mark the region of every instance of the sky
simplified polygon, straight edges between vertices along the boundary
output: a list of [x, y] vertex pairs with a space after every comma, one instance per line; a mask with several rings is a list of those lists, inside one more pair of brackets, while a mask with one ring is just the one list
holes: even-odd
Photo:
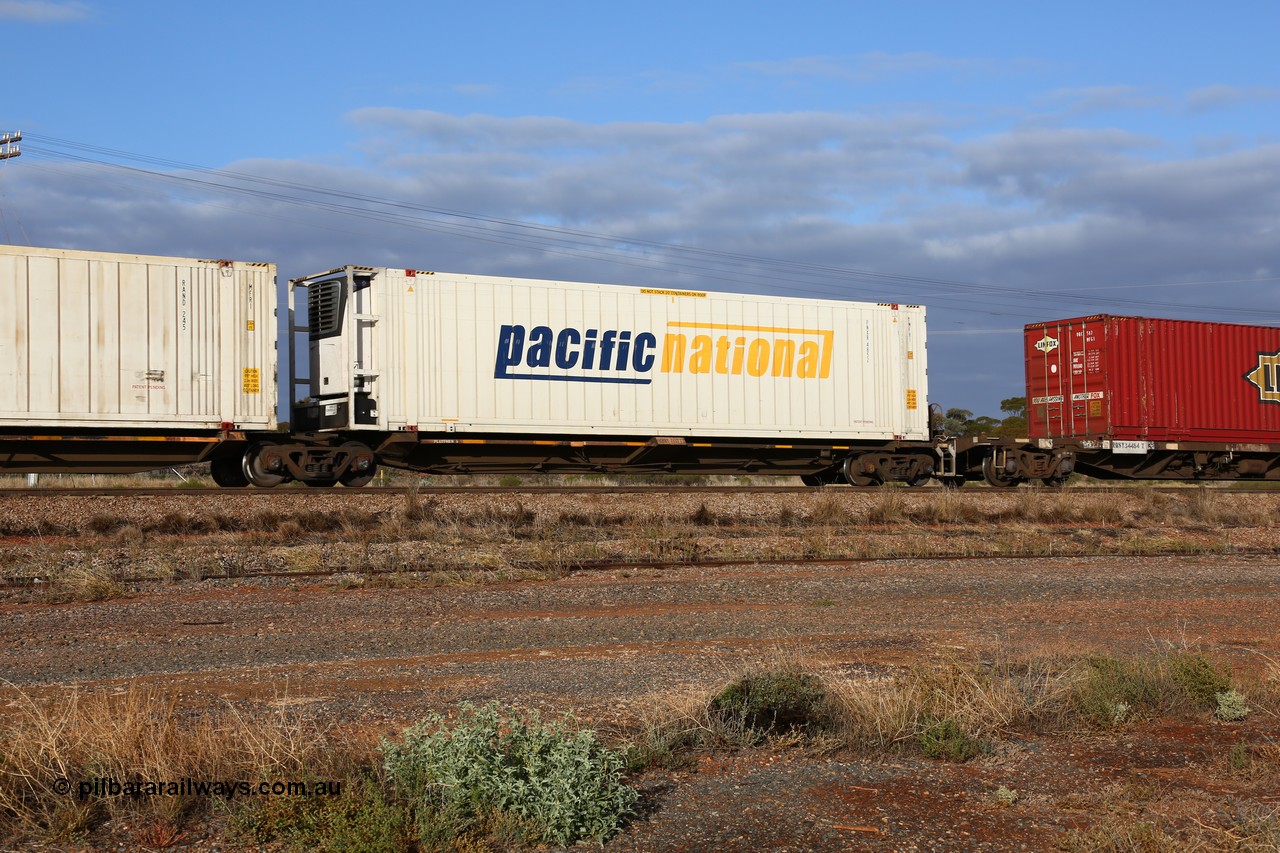
[[150, 0], [0, 0], [6, 76], [0, 99], [0, 131], [23, 131], [22, 156], [0, 162], [0, 241], [23, 245], [276, 262], [282, 280], [352, 263], [496, 275], [927, 305], [931, 402], [997, 416], [1001, 400], [1023, 394], [1021, 331], [1025, 323], [1104, 313], [1280, 325], [1280, 64], [1274, 60], [1280, 3], [1270, 2], [814, 2], [483, 2], [154, 2]]

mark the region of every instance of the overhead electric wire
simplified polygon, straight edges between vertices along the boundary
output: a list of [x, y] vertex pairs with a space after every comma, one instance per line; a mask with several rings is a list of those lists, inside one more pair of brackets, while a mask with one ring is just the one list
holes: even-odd
[[[1028, 312], [1047, 301], [1221, 314], [1276, 315], [1280, 313], [1117, 297], [1113, 293], [1103, 301], [1074, 291], [1016, 288], [938, 278], [841, 267], [675, 244], [478, 214], [223, 169], [216, 169], [29, 133], [25, 152], [48, 158], [119, 170], [134, 176], [190, 186], [203, 192], [232, 194], [479, 241], [538, 250], [543, 253], [595, 260], [641, 268], [665, 268], [681, 274], [742, 284], [744, 280], [776, 290], [847, 297], [856, 293], [870, 294], [880, 301], [915, 302], [928, 298], [931, 304], [947, 304], [963, 298], [956, 307], [992, 315], [1024, 316], [998, 311], [994, 305], [974, 306], [974, 297], [999, 297], [1002, 308], [1018, 308], [1008, 302], [1027, 303]], [[115, 161], [125, 160], [181, 171], [187, 174], [129, 166]], [[1249, 283], [1277, 280], [1271, 277], [1204, 284]], [[910, 299], [885, 297], [905, 289], [913, 292]], [[788, 278], [780, 281], [773, 271], [784, 271]]]

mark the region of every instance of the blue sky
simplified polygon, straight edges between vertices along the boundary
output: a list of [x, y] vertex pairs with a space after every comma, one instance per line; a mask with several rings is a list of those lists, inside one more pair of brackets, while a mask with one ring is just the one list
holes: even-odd
[[[0, 164], [0, 238], [12, 243], [276, 261], [284, 278], [352, 262], [497, 274], [920, 303], [929, 305], [931, 399], [994, 415], [1000, 399], [1021, 393], [1019, 328], [1028, 322], [1100, 312], [1280, 323], [1280, 72], [1273, 57], [1280, 3], [864, 3], [656, 2], [644, 3], [225, 2], [214, 3], [0, 0], [8, 85], [0, 102], [0, 130], [24, 130], [24, 156]], [[249, 186], [208, 168], [290, 183]], [[604, 240], [502, 223], [530, 223], [617, 238]]]

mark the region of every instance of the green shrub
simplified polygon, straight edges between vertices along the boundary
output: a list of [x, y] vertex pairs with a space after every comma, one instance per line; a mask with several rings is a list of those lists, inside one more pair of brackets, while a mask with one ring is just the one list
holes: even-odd
[[571, 716], [561, 723], [543, 724], [536, 712], [501, 708], [493, 702], [480, 708], [464, 703], [458, 720], [450, 726], [436, 713], [404, 732], [401, 744], [383, 741], [384, 770], [398, 792], [407, 797], [415, 810], [420, 842], [426, 847], [462, 836], [500, 835], [566, 846], [584, 838], [602, 840], [613, 834], [636, 803], [637, 793], [622, 782], [623, 756], [601, 744], [592, 730], [570, 728]]
[[1217, 695], [1230, 690], [1230, 672], [1224, 667], [1216, 666], [1201, 654], [1183, 652], [1170, 655], [1168, 662], [1171, 679], [1185, 698], [1197, 706], [1207, 708], [1214, 707]]
[[1125, 660], [1108, 657], [1088, 658], [1086, 677], [1073, 693], [1072, 700], [1076, 713], [1095, 725], [1106, 728], [1117, 726], [1137, 715], [1165, 712], [1180, 706], [1207, 709], [1219, 707], [1218, 696], [1230, 690], [1230, 671], [1226, 667], [1218, 666], [1199, 653], [1173, 652], [1166, 656]]
[[1157, 666], [1146, 660], [1125, 660], [1108, 657], [1094, 657], [1087, 660], [1086, 677], [1072, 694], [1072, 703], [1076, 712], [1087, 721], [1102, 728], [1111, 728], [1127, 722], [1135, 712], [1147, 712], [1159, 708], [1165, 701], [1166, 688]]
[[929, 758], [959, 763], [963, 763], [978, 755], [981, 750], [981, 744], [975, 739], [969, 736], [954, 719], [947, 719], [927, 721], [917, 735], [917, 740], [924, 754]]
[[825, 710], [825, 691], [818, 677], [802, 672], [784, 669], [743, 676], [726, 687], [710, 701], [710, 708], [713, 718], [730, 731], [745, 734], [750, 739], [757, 739], [772, 733], [787, 732], [822, 722]]
[[396, 852], [413, 850], [413, 826], [408, 807], [388, 796], [376, 779], [366, 775], [345, 780], [343, 795], [334, 797], [260, 797], [244, 801], [233, 815], [231, 826], [233, 839], [260, 843], [287, 842], [291, 849], [304, 849], [318, 853]]
[[1244, 696], [1234, 689], [1230, 689], [1216, 694], [1215, 699], [1217, 706], [1215, 713], [1218, 718], [1224, 721], [1231, 722], [1241, 721], [1250, 714], [1250, 709]]

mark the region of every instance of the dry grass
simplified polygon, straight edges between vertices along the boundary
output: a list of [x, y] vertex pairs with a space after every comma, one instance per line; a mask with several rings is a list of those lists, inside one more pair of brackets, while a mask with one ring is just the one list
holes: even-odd
[[[1231, 685], [1230, 670], [1199, 653], [1171, 646], [1132, 658], [1054, 655], [980, 662], [952, 659], [933, 665], [843, 674], [786, 656], [756, 662], [725, 676], [721, 687], [688, 689], [652, 697], [635, 738], [635, 753], [654, 763], [679, 763], [673, 756], [682, 750], [745, 746], [758, 742], [762, 733], [727, 724], [716, 708], [726, 690], [750, 680], [805, 686], [792, 696], [775, 686], [781, 697], [771, 700], [790, 709], [802, 700], [813, 703], [813, 684], [820, 685], [821, 703], [807, 711], [811, 726], [800, 734], [810, 747], [828, 748], [834, 744], [861, 751], [919, 748], [931, 756], [966, 761], [986, 745], [1019, 733], [1051, 734], [1123, 726], [1140, 719], [1163, 715], [1198, 715], [1211, 717], [1215, 694]], [[1272, 716], [1280, 709], [1280, 684], [1270, 672], [1260, 682], [1245, 680], [1240, 685], [1253, 709]], [[1280, 767], [1280, 747], [1261, 743], [1252, 750], [1269, 768]], [[938, 749], [937, 738], [945, 732], [950, 744]]]
[[[122, 579], [231, 577], [260, 571], [297, 570], [466, 572], [473, 569], [527, 571], [533, 576], [557, 577], [587, 563], [810, 558], [884, 558], [957, 556], [1227, 553], [1268, 548], [1275, 512], [1271, 496], [1224, 495], [1208, 489], [1171, 494], [1144, 487], [1108, 494], [1028, 488], [1007, 491], [885, 488], [862, 490], [830, 489], [801, 496], [721, 497], [632, 506], [609, 499], [581, 498], [569, 503], [510, 498], [424, 496], [416, 491], [379, 503], [255, 504], [238, 515], [210, 501], [206, 508], [146, 512], [146, 508], [98, 509], [87, 515], [24, 509], [0, 520], [0, 534], [28, 538], [29, 544], [5, 546], [2, 574], [7, 577], [40, 578], [62, 584], [56, 600], [92, 599], [119, 594]], [[71, 551], [84, 555], [94, 571], [80, 569]]]
[[128, 814], [137, 819], [176, 823], [191, 813], [209, 809], [211, 797], [173, 796], [128, 797], [81, 795], [80, 786], [96, 779], [174, 782], [186, 779], [272, 781], [322, 775], [341, 755], [313, 720], [284, 701], [285, 710], [249, 714], [227, 704], [221, 713], [195, 718], [179, 708], [173, 697], [148, 687], [131, 687], [118, 694], [83, 694], [73, 689], [55, 700], [39, 701], [15, 689], [7, 690], [13, 711], [0, 722], [0, 835], [36, 841], [65, 841], [79, 838], [100, 821]]

